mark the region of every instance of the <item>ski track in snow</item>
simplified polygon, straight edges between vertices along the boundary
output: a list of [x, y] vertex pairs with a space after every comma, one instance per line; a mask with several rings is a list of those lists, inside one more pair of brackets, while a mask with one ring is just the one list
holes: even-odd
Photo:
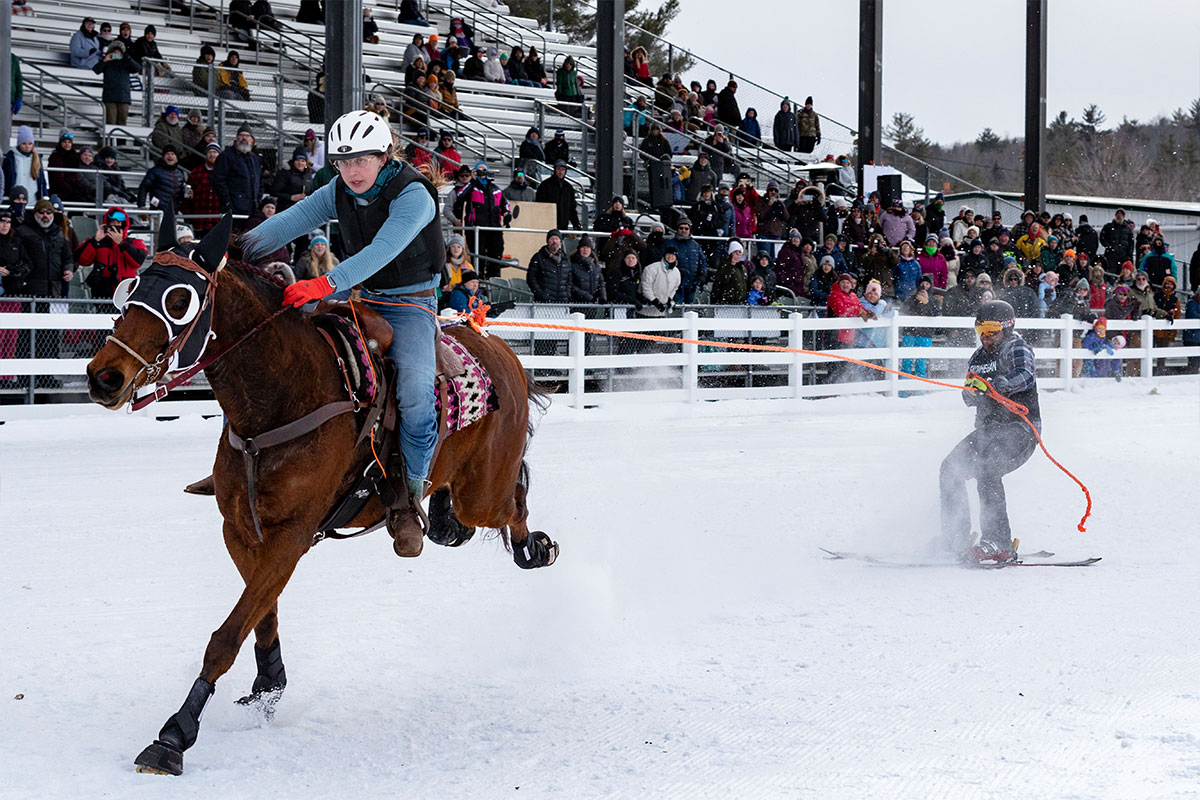
[[303, 559], [280, 601], [281, 644], [290, 682], [272, 722], [233, 703], [254, 679], [250, 641], [217, 688], [180, 778], [137, 775], [131, 761], [186, 696], [209, 638], [241, 591], [212, 500], [179, 493], [210, 466], [220, 420], [158, 422], [121, 416], [5, 424], [0, 436], [0, 798], [502, 797], [637, 798], [1200, 798], [1200, 651], [1196, 649], [1194, 514], [1187, 503], [1200, 447], [1200, 399], [1195, 385], [1131, 382], [1043, 396], [1047, 445], [1092, 488], [1095, 506], [1087, 534], [1075, 532], [1083, 495], [1039, 453], [1006, 481], [1014, 527], [1027, 549], [1105, 558], [1087, 569], [979, 571], [888, 568], [824, 558], [817, 546], [915, 558], [936, 533], [939, 459], [969, 430], [973, 413], [950, 395], [792, 402], [748, 401], [578, 411], [555, 406], [531, 445], [531, 522], [561, 543], [561, 560], [548, 570], [521, 572], [494, 538], [450, 550], [429, 544], [418, 560], [396, 559], [386, 534], [321, 544]]

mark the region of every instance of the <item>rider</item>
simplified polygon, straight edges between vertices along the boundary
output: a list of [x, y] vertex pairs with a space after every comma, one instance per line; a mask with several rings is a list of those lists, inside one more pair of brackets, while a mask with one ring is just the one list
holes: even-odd
[[396, 554], [410, 557], [420, 555], [424, 535], [416, 506], [424, 495], [437, 435], [435, 404], [435, 341], [439, 331], [435, 292], [444, 263], [445, 248], [437, 215], [437, 188], [423, 173], [398, 158], [387, 122], [371, 111], [353, 111], [337, 119], [329, 129], [327, 156], [339, 176], [293, 206], [273, 216], [241, 237], [246, 260], [271, 251], [336, 218], [348, 257], [326, 275], [292, 284], [284, 290], [284, 304], [298, 307], [361, 284], [363, 298], [391, 324], [396, 333], [388, 353], [397, 366], [396, 394], [399, 402], [401, 450], [405, 459], [411, 505], [388, 518]]
[[[1023, 465], [1037, 448], [1037, 434], [1022, 418], [995, 400], [993, 390], [1028, 409], [1027, 420], [1040, 431], [1041, 425], [1033, 348], [1013, 330], [1015, 314], [1012, 307], [1005, 301], [990, 301], [981, 305], [976, 314], [976, 330], [983, 345], [970, 358], [963, 400], [976, 409], [975, 430], [963, 439], [942, 462], [940, 473], [941, 515], [942, 531], [948, 546], [972, 559], [982, 561], [1010, 561], [1016, 558], [1006, 506], [1003, 476]], [[970, 514], [965, 482], [976, 478], [980, 504], [981, 541], [969, 550]]]

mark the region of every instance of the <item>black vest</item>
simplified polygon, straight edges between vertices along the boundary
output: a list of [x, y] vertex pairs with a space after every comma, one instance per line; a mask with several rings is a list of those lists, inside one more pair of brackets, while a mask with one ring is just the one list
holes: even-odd
[[392, 260], [363, 282], [365, 288], [376, 291], [387, 290], [426, 282], [442, 270], [445, 260], [445, 247], [436, 211], [438, 204], [438, 194], [434, 185], [409, 164], [401, 162], [401, 170], [382, 190], [379, 195], [366, 205], [360, 205], [348, 191], [340, 175], [336, 180], [335, 201], [339, 225], [345, 250], [348, 255], [354, 255], [370, 244], [388, 218], [391, 202], [411, 183], [418, 182], [428, 191], [434, 203], [435, 213], [433, 220], [422, 229], [408, 246]]

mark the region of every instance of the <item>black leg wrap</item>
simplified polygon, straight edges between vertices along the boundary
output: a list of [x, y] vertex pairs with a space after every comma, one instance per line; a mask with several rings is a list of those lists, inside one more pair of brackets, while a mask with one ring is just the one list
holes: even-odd
[[170, 717], [159, 733], [157, 740], [142, 751], [134, 761], [139, 771], [178, 775], [183, 773], [183, 752], [195, 743], [203, 710], [214, 691], [214, 685], [198, 677], [189, 692], [188, 696], [178, 712]]
[[454, 514], [451, 504], [450, 494], [449, 490], [443, 488], [433, 493], [430, 499], [428, 516], [430, 524], [427, 535], [430, 540], [440, 545], [452, 547], [460, 546], [470, 540], [475, 533], [475, 528], [469, 528], [461, 523]]
[[269, 648], [263, 649], [256, 644], [254, 650], [257, 667], [257, 675], [252, 685], [252, 693], [241, 698], [237, 702], [244, 705], [258, 702], [270, 697], [267, 711], [270, 713], [287, 683], [286, 674], [282, 660], [280, 642], [277, 636], [275, 641]]
[[513, 557], [516, 564], [523, 569], [531, 569], [548, 566], [554, 563], [559, 553], [559, 546], [542, 531], [534, 531], [529, 533], [523, 545], [514, 547]]

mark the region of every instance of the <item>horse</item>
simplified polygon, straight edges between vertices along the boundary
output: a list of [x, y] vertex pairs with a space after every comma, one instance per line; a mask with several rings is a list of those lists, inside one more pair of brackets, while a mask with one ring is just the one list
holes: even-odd
[[[258, 671], [250, 693], [238, 702], [258, 704], [269, 716], [286, 683], [278, 632], [277, 600], [301, 558], [317, 540], [318, 528], [339, 499], [349, 492], [374, 457], [374, 439], [360, 437], [358, 413], [342, 413], [322, 421], [309, 432], [273, 447], [252, 448], [252, 439], [347, 397], [343, 370], [309, 315], [282, 307], [282, 285], [254, 266], [227, 258], [232, 219], [229, 215], [199, 242], [163, 247], [130, 287], [119, 288], [114, 301], [123, 312], [109, 338], [87, 367], [90, 400], [111, 410], [119, 409], [141, 389], [198, 358], [211, 341], [224, 346], [203, 371], [228, 423], [217, 450], [213, 474], [225, 545], [246, 586], [231, 611], [208, 641], [201, 670], [181, 708], [134, 761], [138, 772], [182, 775], [183, 751], [195, 744], [201, 715], [218, 679], [230, 669], [245, 638], [253, 631]], [[444, 329], [487, 369], [499, 407], [439, 442], [430, 477], [430, 538], [443, 544], [460, 545], [479, 527], [497, 530], [519, 566], [528, 569], [552, 564], [559, 549], [543, 532], [528, 530], [526, 498], [529, 476], [523, 456], [532, 433], [530, 405], [544, 407], [546, 391], [527, 378], [519, 359], [502, 339], [462, 325]], [[375, 495], [351, 523], [373, 527], [387, 516], [383, 502]], [[256, 469], [247, 468], [247, 450], [255, 449]], [[355, 313], [365, 324], [371, 312], [356, 306]], [[224, 433], [243, 437], [240, 451]]]

